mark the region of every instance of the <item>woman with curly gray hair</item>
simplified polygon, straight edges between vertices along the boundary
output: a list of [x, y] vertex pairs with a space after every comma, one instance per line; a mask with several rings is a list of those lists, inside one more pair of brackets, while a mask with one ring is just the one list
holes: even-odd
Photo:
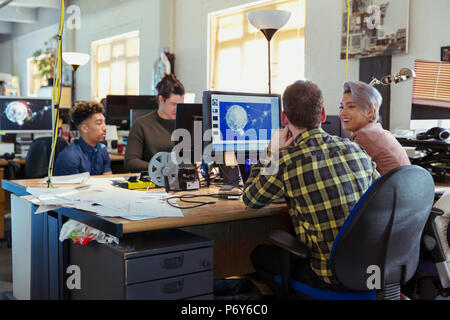
[[377, 165], [377, 170], [381, 175], [397, 167], [411, 164], [409, 159], [405, 151], [400, 144], [390, 132], [382, 128], [381, 124], [377, 122], [379, 115], [379, 108], [382, 102], [382, 98], [379, 92], [373, 87], [363, 82], [355, 82], [349, 81], [344, 84], [344, 94], [339, 109], [339, 116], [341, 120], [343, 128], [348, 131], [353, 132], [350, 139], [360, 145], [370, 155], [372, 159]]

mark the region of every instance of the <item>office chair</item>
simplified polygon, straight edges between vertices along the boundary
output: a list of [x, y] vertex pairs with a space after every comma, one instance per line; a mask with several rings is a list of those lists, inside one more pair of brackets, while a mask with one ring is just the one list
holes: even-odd
[[[40, 178], [46, 177], [48, 173], [48, 168], [52, 145], [52, 137], [43, 137], [37, 139], [32, 142], [28, 151], [26, 159], [25, 170], [25, 176], [27, 179]], [[55, 160], [60, 152], [65, 148], [68, 144], [64, 138], [58, 136], [55, 151]]]
[[450, 222], [450, 193], [446, 192], [434, 205], [433, 210], [429, 217], [424, 230], [422, 240], [422, 250], [417, 271], [413, 278], [407, 283], [406, 287], [402, 289], [407, 295], [414, 299], [427, 300], [434, 300], [439, 296], [450, 296], [450, 230], [449, 226]]
[[[357, 203], [343, 224], [333, 245], [329, 261], [332, 272], [344, 287], [348, 288], [348, 292], [339, 292], [325, 291], [310, 287], [293, 279], [289, 279], [291, 253], [302, 259], [309, 258], [309, 250], [300, 243], [298, 239], [283, 231], [275, 230], [268, 234], [269, 241], [282, 248], [283, 255], [282, 266], [283, 274], [275, 276], [275, 281], [282, 285], [285, 296], [292, 297], [300, 295], [315, 299], [336, 300], [365, 300], [384, 299], [395, 300], [400, 299], [400, 287], [414, 276], [419, 260], [420, 244], [421, 236], [433, 205], [434, 195], [434, 183], [432, 177], [425, 169], [415, 165], [396, 168], [384, 175], [372, 184]], [[368, 285], [376, 274], [372, 272], [374, 266], [379, 268], [379, 286], [370, 291]]]

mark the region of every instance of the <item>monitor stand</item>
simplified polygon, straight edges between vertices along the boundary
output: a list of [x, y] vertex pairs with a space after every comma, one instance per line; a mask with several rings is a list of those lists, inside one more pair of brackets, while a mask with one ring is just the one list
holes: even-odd
[[224, 187], [223, 185], [222, 189], [225, 190], [231, 190], [232, 188], [236, 188], [239, 186], [240, 178], [239, 171], [239, 167], [237, 166], [228, 166], [224, 164], [220, 164], [219, 167], [223, 180]]

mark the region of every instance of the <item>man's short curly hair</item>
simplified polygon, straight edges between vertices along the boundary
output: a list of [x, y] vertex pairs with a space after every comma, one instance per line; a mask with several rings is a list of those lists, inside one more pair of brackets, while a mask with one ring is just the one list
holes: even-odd
[[86, 102], [79, 102], [77, 103], [71, 108], [70, 113], [70, 117], [72, 121], [75, 125], [77, 127], [85, 120], [87, 119], [94, 114], [99, 113], [100, 113], [104, 114], [105, 110], [103, 105], [100, 103], [93, 101], [88, 101]]
[[285, 90], [282, 97], [284, 109], [284, 111], [289, 121], [295, 126], [299, 128], [313, 129], [319, 126], [321, 122], [321, 114], [324, 101], [322, 93], [319, 87], [311, 81], [307, 80], [306, 81], [300, 80], [288, 86]]

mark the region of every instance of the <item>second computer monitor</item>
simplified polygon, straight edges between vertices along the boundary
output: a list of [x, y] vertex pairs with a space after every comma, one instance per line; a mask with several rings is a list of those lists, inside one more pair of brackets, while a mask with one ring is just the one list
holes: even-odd
[[[177, 105], [175, 125], [175, 130], [180, 129], [184, 129], [188, 131], [191, 139], [190, 143], [190, 147], [186, 151], [190, 152], [191, 156], [191, 163], [193, 163], [201, 161], [203, 149], [203, 138], [202, 121], [203, 119], [202, 104], [192, 103], [179, 103]], [[194, 153], [196, 146], [198, 150], [197, 154]]]
[[129, 130], [132, 124], [130, 117], [130, 109], [140, 109], [155, 110], [159, 108], [156, 96], [140, 95], [109, 95], [106, 97], [106, 101], [105, 120], [107, 125], [116, 125], [119, 130]]
[[54, 120], [53, 113], [52, 100], [45, 98], [13, 97], [5, 97], [3, 95], [0, 99], [0, 130], [9, 133], [51, 133], [53, 130], [53, 124]]
[[275, 94], [239, 93], [212, 91], [205, 91], [203, 94], [203, 108], [204, 130], [211, 130], [212, 151], [216, 152], [225, 151], [257, 151], [266, 149], [270, 141], [273, 130], [281, 128], [281, 95]]

